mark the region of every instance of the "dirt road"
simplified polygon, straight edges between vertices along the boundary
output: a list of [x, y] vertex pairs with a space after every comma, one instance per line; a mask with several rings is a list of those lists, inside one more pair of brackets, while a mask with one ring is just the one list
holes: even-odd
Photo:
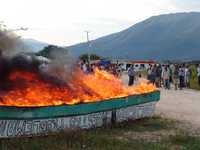
[[200, 127], [200, 91], [190, 90], [192, 89], [176, 90], [178, 91], [173, 90], [169, 90], [161, 89], [161, 98], [156, 107], [156, 114], [163, 115], [169, 118], [173, 118], [182, 121], [186, 121], [198, 127]]
[[[192, 124], [199, 128], [200, 128], [200, 91], [193, 90], [189, 89], [179, 90], [176, 91], [173, 89], [170, 90], [160, 89], [161, 93], [161, 98], [159, 102], [158, 102], [156, 106], [156, 110], [155, 114], [158, 115], [167, 116], [165, 117], [176, 119], [182, 121], [187, 121], [187, 122]], [[129, 83], [128, 82], [128, 77], [127, 75], [123, 75], [122, 78], [125, 84]]]

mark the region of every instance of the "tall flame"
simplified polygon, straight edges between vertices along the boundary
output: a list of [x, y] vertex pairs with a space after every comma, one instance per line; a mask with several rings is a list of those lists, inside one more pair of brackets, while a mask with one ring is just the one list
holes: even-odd
[[23, 71], [16, 71], [12, 72], [9, 76], [9, 80], [16, 86], [8, 91], [0, 93], [0, 106], [17, 106], [21, 107], [40, 106], [60, 105], [65, 104], [73, 104], [91, 102], [99, 101], [107, 99], [115, 98], [124, 97], [131, 95], [135, 95], [152, 92], [156, 90], [156, 87], [144, 81], [139, 84], [135, 86], [129, 87], [123, 85], [122, 80], [107, 72], [97, 69], [95, 69], [93, 74], [85, 74], [79, 70], [75, 72], [74, 76], [70, 81], [67, 86], [56, 86], [40, 79], [39, 75], [35, 73]]

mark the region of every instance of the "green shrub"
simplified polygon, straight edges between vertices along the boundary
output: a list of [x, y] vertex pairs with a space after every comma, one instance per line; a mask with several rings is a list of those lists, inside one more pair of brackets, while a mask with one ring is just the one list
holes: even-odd
[[190, 87], [193, 89], [195, 89], [200, 90], [200, 86], [198, 84], [197, 71], [197, 69], [195, 65], [191, 65], [190, 67], [191, 71], [192, 75], [191, 73]]

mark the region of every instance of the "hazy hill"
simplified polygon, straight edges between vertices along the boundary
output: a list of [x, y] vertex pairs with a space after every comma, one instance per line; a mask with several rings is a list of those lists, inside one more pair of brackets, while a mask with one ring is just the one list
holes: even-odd
[[41, 50], [46, 46], [50, 44], [48, 44], [37, 40], [31, 39], [22, 39], [24, 44], [30, 49], [34, 51], [35, 52], [37, 52]]
[[91, 50], [88, 51], [88, 47], [86, 43], [82, 43], [68, 47], [74, 55], [79, 55], [86, 52], [90, 52], [98, 54], [104, 56], [109, 56], [118, 58], [141, 59], [154, 59], [158, 60], [167, 59], [200, 59], [200, 13], [196, 13], [180, 13], [155, 16], [136, 24], [127, 29], [120, 32], [116, 33], [91, 41], [92, 45]]

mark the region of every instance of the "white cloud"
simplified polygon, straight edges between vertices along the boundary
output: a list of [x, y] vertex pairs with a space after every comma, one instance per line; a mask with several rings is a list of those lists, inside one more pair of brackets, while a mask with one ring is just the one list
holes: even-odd
[[91, 35], [92, 39], [105, 35], [110, 33], [119, 31], [128, 27], [139, 21], [141, 21], [153, 15], [158, 15], [162, 13], [167, 13], [180, 11], [197, 9], [193, 2], [191, 2], [191, 6], [187, 8], [186, 7], [185, 3], [181, 4], [180, 0], [139, 0], [141, 1], [135, 0], [19, 0], [15, 1], [11, 0], [5, 0], [1, 2], [0, 15], [0, 20], [4, 20], [10, 28], [16, 28], [22, 26], [30, 28], [27, 32], [21, 33], [23, 36], [34, 38], [52, 43], [57, 44], [67, 45], [79, 42], [85, 41], [85, 35], [84, 30], [91, 30]]

